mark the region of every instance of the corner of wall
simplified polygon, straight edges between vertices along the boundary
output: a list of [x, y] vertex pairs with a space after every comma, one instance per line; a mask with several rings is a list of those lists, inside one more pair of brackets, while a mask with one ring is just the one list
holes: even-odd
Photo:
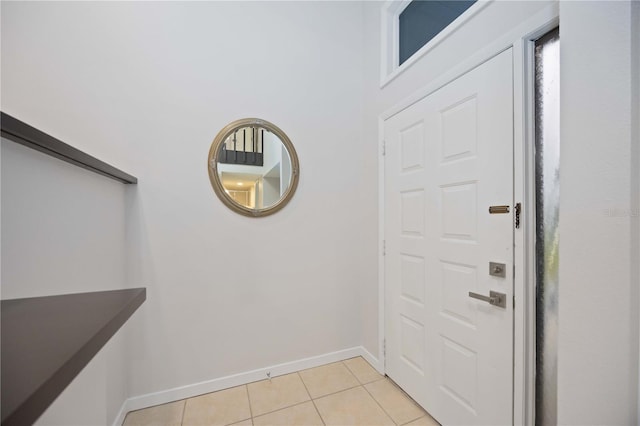
[[[562, 424], [636, 424], [638, 417], [638, 275], [636, 209], [638, 184], [637, 179], [637, 131], [638, 111], [631, 104], [638, 100], [637, 77], [637, 12], [635, 2], [560, 2], [562, 103], [561, 148], [560, 264], [558, 350], [558, 422]], [[608, 297], [603, 298], [601, 292], [604, 284]]]
[[[635, 400], [636, 404], [636, 416], [634, 424], [640, 423], [640, 37], [632, 37], [631, 42], [632, 68], [631, 73], [632, 79], [631, 84], [632, 88], [631, 109], [632, 130], [631, 159], [632, 163], [631, 170], [631, 225], [632, 229], [631, 256], [631, 287], [636, 293], [632, 299], [632, 303], [636, 303], [633, 312], [636, 316], [633, 320], [637, 327], [634, 334], [637, 341], [635, 346], [636, 372], [635, 376], [637, 381]], [[640, 34], [640, 1], [631, 1], [631, 34]]]

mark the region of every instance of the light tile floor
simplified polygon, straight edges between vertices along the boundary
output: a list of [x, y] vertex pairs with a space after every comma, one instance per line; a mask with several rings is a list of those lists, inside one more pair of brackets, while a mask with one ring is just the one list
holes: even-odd
[[375, 426], [379, 425], [438, 426], [437, 422], [391, 381], [379, 373], [360, 356], [342, 362], [338, 362], [228, 389], [128, 413], [122, 426], [191, 426], [206, 425], [261, 426], [266, 425], [283, 426], [306, 425]]

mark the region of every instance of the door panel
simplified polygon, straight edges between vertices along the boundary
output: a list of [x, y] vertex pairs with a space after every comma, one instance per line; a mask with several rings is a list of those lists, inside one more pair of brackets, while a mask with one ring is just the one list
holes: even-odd
[[[507, 271], [511, 271], [513, 263], [513, 241], [512, 214], [489, 214], [489, 205], [513, 205], [513, 147], [512, 58], [509, 50], [498, 55], [385, 121], [385, 227], [386, 253], [385, 260], [386, 358], [388, 375], [443, 424], [512, 424], [512, 386], [513, 278], [511, 272], [504, 277], [489, 276], [489, 262], [505, 263]], [[468, 292], [473, 292], [488, 296], [491, 290], [506, 294], [507, 307], [503, 308], [469, 297]]]

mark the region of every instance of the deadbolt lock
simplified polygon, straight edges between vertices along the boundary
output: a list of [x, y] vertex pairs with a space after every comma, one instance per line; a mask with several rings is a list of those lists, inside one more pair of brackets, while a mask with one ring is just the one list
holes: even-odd
[[506, 277], [506, 264], [502, 263], [490, 262], [489, 267], [489, 274], [493, 276], [500, 277]]

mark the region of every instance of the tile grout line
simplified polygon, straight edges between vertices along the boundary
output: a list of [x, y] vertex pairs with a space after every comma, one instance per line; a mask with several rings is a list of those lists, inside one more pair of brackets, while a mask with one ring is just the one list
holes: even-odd
[[[367, 384], [376, 382], [382, 380], [386, 378], [386, 376], [378, 373], [380, 376], [379, 378], [367, 382], [363, 382], [363, 381], [359, 379], [352, 369], [347, 365], [345, 361], [341, 361], [345, 366], [362, 386], [364, 386]], [[368, 365], [370, 365], [367, 361], [363, 359]], [[354, 358], [349, 358], [352, 359]]]
[[388, 378], [390, 383], [398, 390], [407, 398], [423, 411], [426, 415], [425, 414], [422, 415], [416, 418], [405, 423], [402, 424], [405, 425], [422, 417], [427, 417], [425, 416], [427, 415], [432, 418], [433, 420], [433, 416], [429, 413], [414, 399], [392, 379]]
[[423, 414], [419, 416], [408, 421], [404, 423], [398, 424], [400, 426], [404, 426], [419, 419], [423, 417], [425, 417], [427, 416]]
[[245, 388], [246, 393], [249, 407], [250, 413], [250, 417], [251, 423], [253, 426], [253, 413], [252, 408], [251, 401], [248, 389], [248, 385], [246, 384], [242, 386], [246, 387]]
[[342, 363], [346, 368], [356, 379], [360, 384], [360, 385], [364, 386], [364, 384], [353, 371], [346, 363], [344, 359], [342, 362]]
[[[297, 373], [309, 397], [308, 400], [298, 402], [266, 412], [260, 414], [255, 416], [256, 417], [260, 417], [265, 415], [270, 414], [289, 408], [311, 401], [312, 399], [302, 380], [297, 371], [290, 373], [274, 378], [274, 380], [280, 377], [289, 376]], [[251, 383], [257, 383], [268, 380], [266, 379], [256, 381]], [[254, 417], [253, 417], [252, 409], [250, 408], [252, 415], [252, 421]], [[248, 384], [247, 387], [248, 392]], [[220, 391], [215, 391], [218, 392]]]
[[184, 419], [186, 411], [186, 407], [187, 401], [189, 399], [184, 399], [184, 402], [182, 411], [181, 422], [180, 421], [181, 426], [184, 424]]
[[[345, 366], [347, 369], [354, 377], [359, 384], [354, 386], [352, 386], [329, 393], [318, 396], [314, 398], [311, 396], [312, 400], [319, 399], [329, 396], [333, 395], [349, 390], [354, 389], [360, 386], [364, 387], [365, 385], [383, 380], [387, 378], [386, 376], [382, 376], [378, 379], [365, 383], [361, 383], [359, 379], [353, 373], [346, 365]], [[337, 363], [344, 363], [344, 361], [339, 361], [335, 363]], [[334, 363], [330, 363], [324, 365], [336, 364]], [[300, 371], [305, 371], [304, 369]], [[323, 366], [318, 366], [321, 367]], [[319, 367], [314, 367], [317, 368]], [[304, 380], [303, 383], [304, 385]]]
[[424, 415], [422, 415], [418, 417], [414, 419], [413, 419], [401, 424], [398, 425], [400, 426], [404, 426], [408, 425], [408, 424], [420, 419], [424, 417], [426, 418], [428, 416]]
[[317, 399], [322, 399], [322, 398], [338, 394], [339, 393], [349, 390], [355, 389], [355, 388], [363, 386], [364, 385], [359, 384], [357, 385], [346, 388], [330, 393], [318, 396], [319, 397], [314, 398], [314, 400]]
[[424, 417], [425, 419], [426, 417], [427, 416], [423, 415], [419, 417], [404, 423], [403, 423], [398, 426], [404, 426], [408, 425], [408, 424], [416, 421]]
[[401, 387], [391, 378], [389, 378], [389, 380], [393, 386], [403, 393], [404, 395], [413, 401], [417, 404], [417, 402]]
[[364, 389], [389, 418], [395, 425], [399, 425], [387, 411], [382, 405], [364, 385], [362, 386]]
[[419, 419], [428, 415], [432, 418], [434, 418], [419, 404], [403, 389], [392, 379], [388, 377], [386, 377], [392, 386], [402, 393], [402, 395], [410, 401], [421, 410], [426, 414], [419, 415], [419, 416], [399, 425], [399, 426], [403, 426], [408, 424]]
[[[363, 386], [358, 380], [356, 376], [351, 373], [351, 371], [347, 368], [350, 374], [356, 378], [357, 385], [352, 386], [332, 392], [326, 394], [320, 395], [314, 398], [310, 394], [307, 389], [307, 391], [312, 401], [313, 400], [314, 400], [322, 398], [342, 392], [348, 390], [353, 389], [359, 386]], [[328, 365], [342, 363], [342, 361], [338, 361], [333, 363], [325, 364], [321, 366], [308, 369], [304, 369], [297, 372], [299, 374], [302, 381], [306, 389], [306, 386], [302, 377], [299, 373], [300, 373], [300, 371], [305, 371], [321, 367]]]
[[267, 413], [261, 414], [255, 417], [256, 418], [262, 417], [282, 411], [296, 407], [304, 404], [309, 402], [313, 402], [312, 400], [309, 400], [305, 401], [299, 402], [289, 406], [281, 408], [278, 409]]
[[366, 389], [365, 384], [372, 383], [379, 381], [385, 378], [385, 376], [381, 376], [381, 378], [365, 383], [361, 380], [358, 377], [353, 371], [347, 364], [344, 359], [342, 362], [345, 366], [352, 374], [357, 380], [359, 383], [360, 381], [361, 386], [371, 397], [376, 403], [383, 411], [392, 421], [393, 423], [397, 425], [397, 424], [393, 418], [386, 411], [373, 395]]
[[326, 426], [326, 422], [325, 422], [316, 405], [314, 400], [310, 394], [307, 387], [302, 378], [299, 371], [296, 372], [304, 387], [313, 405], [316, 412], [321, 420], [322, 424]]

